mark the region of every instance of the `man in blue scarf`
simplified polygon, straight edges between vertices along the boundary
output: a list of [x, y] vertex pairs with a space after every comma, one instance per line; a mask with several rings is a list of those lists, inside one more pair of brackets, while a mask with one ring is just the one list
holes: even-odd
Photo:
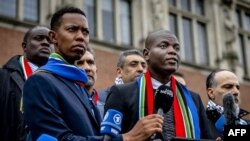
[[[35, 140], [45, 134], [56, 138], [59, 140], [69, 141], [91, 140], [100, 141], [104, 139], [100, 132], [101, 117], [98, 110], [94, 105], [90, 99], [87, 90], [85, 86], [88, 80], [85, 70], [79, 68], [74, 65], [75, 61], [80, 59], [86, 51], [89, 41], [89, 29], [87, 19], [85, 13], [80, 9], [73, 7], [66, 7], [57, 11], [52, 17], [50, 27], [51, 25], [51, 30], [48, 35], [55, 46], [55, 52], [50, 57], [47, 64], [42, 67], [33, 75], [28, 80], [24, 87], [23, 99], [24, 109], [24, 117], [28, 125], [30, 133], [29, 139]], [[155, 132], [160, 132], [162, 127], [162, 117], [158, 115], [151, 115], [138, 122], [134, 129], [122, 135], [118, 135], [111, 140], [143, 140]]]

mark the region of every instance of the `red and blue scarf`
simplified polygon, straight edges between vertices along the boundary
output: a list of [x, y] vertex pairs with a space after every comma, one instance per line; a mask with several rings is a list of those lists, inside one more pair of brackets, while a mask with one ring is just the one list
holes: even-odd
[[[192, 138], [196, 139], [200, 139], [200, 133], [199, 118], [197, 110], [194, 102], [191, 95], [185, 86], [181, 85], [181, 84], [177, 86], [175, 78], [171, 75], [171, 87], [173, 91], [174, 96], [173, 109], [174, 117], [175, 133], [176, 137]], [[151, 78], [150, 72], [148, 70], [147, 72], [137, 79], [139, 90], [139, 119], [147, 115], [153, 114], [154, 112], [154, 96]]]
[[51, 72], [60, 76], [68, 79], [73, 81], [82, 86], [88, 81], [88, 77], [87, 76], [85, 70], [79, 68], [74, 65], [69, 64], [63, 57], [56, 53], [52, 53], [49, 58], [47, 64], [41, 67], [36, 72], [43, 71]]

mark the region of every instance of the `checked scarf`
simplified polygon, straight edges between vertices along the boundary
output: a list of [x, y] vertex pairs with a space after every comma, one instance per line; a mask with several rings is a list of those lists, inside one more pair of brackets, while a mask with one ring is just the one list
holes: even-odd
[[74, 65], [69, 64], [63, 57], [56, 53], [52, 53], [50, 56], [48, 61], [47, 64], [39, 68], [36, 72], [43, 71], [51, 72], [60, 76], [68, 79], [73, 81], [82, 86], [84, 84], [88, 81], [88, 78], [86, 74], [85, 70], [79, 68]]
[[[200, 139], [200, 132], [199, 119], [196, 107], [191, 95], [185, 86], [181, 85], [177, 86], [175, 78], [172, 75], [171, 80], [171, 87], [173, 91], [174, 96], [174, 100], [173, 105], [174, 117], [175, 133], [176, 137], [192, 138], [196, 139]], [[152, 84], [151, 80], [151, 76], [149, 71], [147, 71], [147, 72], [137, 79], [139, 90], [139, 119], [147, 115], [153, 114], [154, 112], [154, 96]]]

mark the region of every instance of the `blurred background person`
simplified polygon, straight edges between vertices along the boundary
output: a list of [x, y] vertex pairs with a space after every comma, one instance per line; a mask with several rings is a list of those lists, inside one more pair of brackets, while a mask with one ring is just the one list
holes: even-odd
[[[232, 72], [228, 70], [220, 69], [222, 70], [217, 70], [213, 71], [207, 76], [206, 83], [206, 87], [207, 93], [209, 100], [207, 104], [206, 109], [207, 117], [209, 118], [209, 122], [211, 126], [211, 130], [213, 137], [223, 137], [223, 133], [225, 121], [224, 115], [223, 99], [223, 95], [229, 93], [233, 95], [234, 97], [235, 104], [239, 105], [240, 103], [240, 84], [237, 76]], [[249, 124], [249, 121], [241, 119], [244, 116], [248, 114], [248, 112], [242, 109], [238, 109], [236, 114], [240, 120], [241, 124]]]
[[88, 77], [88, 82], [83, 86], [88, 90], [88, 94], [90, 95], [90, 100], [96, 105], [98, 98], [98, 93], [96, 89], [94, 89], [94, 85], [97, 79], [97, 68], [95, 60], [95, 54], [93, 49], [89, 47], [88, 46], [87, 50], [81, 58], [81, 59], [76, 61], [75, 64], [77, 66], [80, 68], [84, 69]]
[[23, 86], [27, 78], [39, 67], [47, 63], [49, 56], [52, 52], [52, 46], [50, 40], [48, 36], [49, 29], [47, 27], [37, 26], [28, 30], [25, 34], [22, 43], [23, 55], [16, 55], [11, 58], [0, 70], [0, 130], [0, 137], [1, 141], [22, 141], [26, 139], [26, 134], [25, 125], [22, 113], [22, 101], [21, 103]]
[[[131, 50], [127, 50], [120, 53], [117, 63], [116, 72], [117, 72], [117, 76], [115, 79], [115, 85], [123, 84], [126, 83], [134, 81], [143, 73], [145, 73], [146, 69], [146, 62], [141, 51], [136, 49], [129, 49]], [[108, 88], [101, 90], [100, 91], [99, 99], [97, 103], [98, 109], [100, 110], [102, 117], [104, 113], [104, 108], [105, 102], [107, 97], [110, 92], [110, 88], [112, 87], [108, 87]]]

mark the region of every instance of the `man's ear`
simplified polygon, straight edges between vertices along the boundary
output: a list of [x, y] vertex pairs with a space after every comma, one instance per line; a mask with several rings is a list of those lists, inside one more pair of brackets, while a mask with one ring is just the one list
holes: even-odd
[[207, 92], [209, 99], [214, 100], [215, 98], [214, 91], [213, 93], [213, 88], [209, 88], [208, 87]]
[[150, 60], [149, 59], [149, 55], [150, 55], [149, 49], [145, 48], [143, 51], [143, 55], [146, 61]]
[[122, 69], [119, 67], [117, 67], [117, 76], [120, 77], [122, 76]]
[[50, 30], [48, 34], [51, 41], [51, 42], [57, 46], [57, 37], [55, 32], [51, 30]]
[[24, 42], [22, 42], [22, 48], [25, 53], [27, 48], [26, 45], [28, 45]]

